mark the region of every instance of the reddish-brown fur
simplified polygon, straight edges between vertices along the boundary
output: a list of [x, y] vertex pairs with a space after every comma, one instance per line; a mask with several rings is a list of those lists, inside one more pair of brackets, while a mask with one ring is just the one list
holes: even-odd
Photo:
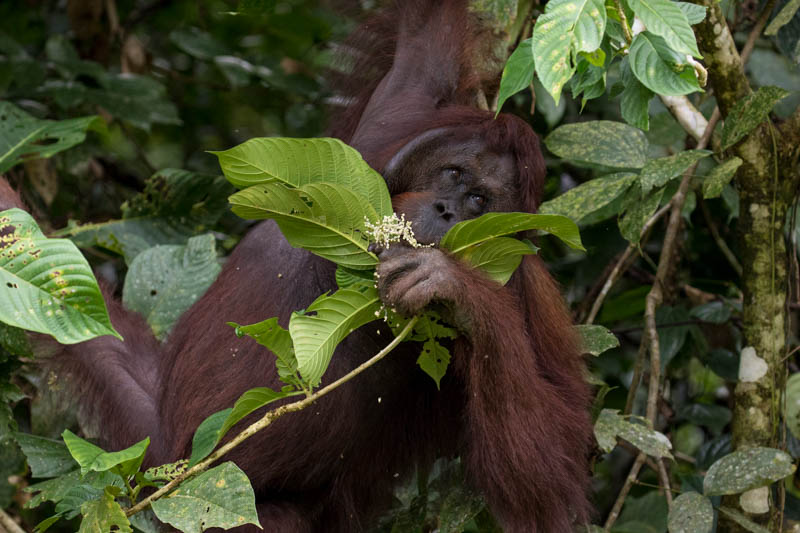
[[[453, 267], [463, 288], [455, 304], [471, 316], [472, 332], [455, 343], [450, 372], [442, 379], [441, 390], [414, 365], [420, 347], [406, 342], [380, 364], [306, 410], [278, 420], [228, 456], [246, 471], [255, 489], [262, 527], [269, 532], [360, 532], [390, 500], [393, 485], [436, 456], [461, 454], [470, 482], [480, 489], [507, 532], [562, 533], [589, 516], [587, 452], [590, 444], [589, 392], [569, 318], [556, 285], [537, 256], [526, 257], [509, 284], [503, 288], [461, 263]], [[256, 225], [232, 254], [215, 284], [179, 321], [165, 346], [158, 346], [144, 322], [115, 303], [110, 308], [113, 323], [126, 338], [125, 344], [108, 337], [66, 348], [56, 359], [62, 377], [71, 374], [107, 445], [117, 450], [149, 435], [153, 441], [146, 463], [157, 464], [188, 456], [195, 427], [207, 416], [230, 405], [251, 386], [278, 385], [272, 357], [252, 340], [236, 338], [225, 322], [252, 323], [276, 315], [285, 327], [292, 311], [305, 307], [320, 293], [334, 288], [333, 265], [304, 251], [291, 248], [271, 221]], [[467, 107], [479, 82], [468, 67], [470, 26], [462, 0], [404, 2], [360, 31], [371, 45], [361, 49], [364, 79], [357, 80], [364, 91], [349, 93], [355, 99], [338, 122], [338, 136], [354, 144], [374, 168], [381, 170], [405, 143], [434, 128], [447, 127], [457, 135], [482, 137], [491, 151], [512, 154], [518, 171], [513, 184], [519, 195], [521, 210], [536, 211], [545, 169], [536, 136], [522, 120]], [[375, 322], [354, 332], [338, 349], [324, 382], [333, 381], [381, 349], [391, 339], [388, 329]], [[389, 181], [392, 194], [408, 191], [415, 184]]]

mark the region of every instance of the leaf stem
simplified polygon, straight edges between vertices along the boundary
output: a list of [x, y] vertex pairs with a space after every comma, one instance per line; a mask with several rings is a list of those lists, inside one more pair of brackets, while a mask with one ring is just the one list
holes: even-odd
[[181, 482], [206, 470], [215, 462], [247, 439], [268, 426], [275, 420], [288, 413], [299, 411], [308, 407], [320, 398], [349, 381], [381, 360], [397, 346], [411, 331], [420, 317], [412, 317], [402, 330], [390, 343], [374, 356], [340, 378], [303, 399], [277, 408], [268, 412], [259, 420], [248, 427], [227, 443], [218, 449], [201, 462], [189, 469], [137, 504], [127, 509], [125, 513], [128, 517], [145, 509], [150, 506], [152, 502], [166, 495], [178, 486]]

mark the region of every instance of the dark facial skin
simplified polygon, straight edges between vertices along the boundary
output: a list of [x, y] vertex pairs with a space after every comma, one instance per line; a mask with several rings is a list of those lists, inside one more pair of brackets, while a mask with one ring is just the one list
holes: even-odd
[[[481, 139], [457, 140], [445, 136], [436, 138], [407, 154], [401, 172], [388, 172], [387, 182], [411, 182], [408, 192], [393, 197], [394, 208], [411, 222], [416, 239], [421, 243], [437, 243], [452, 226], [459, 222], [478, 217], [484, 213], [520, 210], [515, 183], [516, 172], [510, 154], [497, 154], [486, 149]], [[386, 249], [375, 249], [381, 261], [378, 267], [378, 288], [384, 303], [406, 315], [416, 314], [432, 303], [442, 304], [452, 312], [450, 317], [459, 325], [468, 323], [468, 317], [460, 317], [454, 306], [460, 291], [464, 291], [464, 276], [459, 274], [465, 266], [438, 248], [413, 248], [399, 243]]]

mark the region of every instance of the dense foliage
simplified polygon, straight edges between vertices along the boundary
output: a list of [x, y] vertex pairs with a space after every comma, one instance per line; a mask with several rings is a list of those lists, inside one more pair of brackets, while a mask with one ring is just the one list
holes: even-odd
[[[0, 171], [21, 192], [34, 218], [13, 209], [0, 218], [0, 318], [0, 519], [52, 531], [153, 530], [152, 515], [124, 513], [143, 487], [163, 487], [191, 471], [200, 474], [182, 483], [182, 500], [156, 500], [151, 507], [159, 518], [186, 532], [255, 521], [247, 478], [232, 462], [205, 471], [204, 461], [235, 421], [281, 397], [311, 397], [343, 332], [386, 313], [367, 279], [376, 259], [363, 239], [343, 237], [348, 254], [335, 258], [339, 291], [313, 302], [314, 316], [297, 314], [285, 331], [266, 315], [262, 324], [232, 325], [231, 334], [250, 335], [273, 352], [285, 389], [252, 389], [233, 407], [209, 417], [197, 431], [190, 461], [139, 472], [147, 441], [113, 454], [76, 435], [75, 407], [58, 395], [57, 376], [42, 373], [22, 328], [51, 335], [68, 344], [112, 331], [92, 272], [115, 287], [125, 306], [141, 313], [159, 338], [166, 338], [176, 320], [214, 281], [223, 258], [248, 228], [242, 218], [274, 218], [291, 243], [316, 251], [304, 229], [338, 212], [348, 227], [377, 225], [392, 212], [383, 182], [352, 150], [335, 140], [300, 143], [287, 138], [323, 136], [328, 110], [340, 103], [324, 82], [346, 69], [333, 59], [336, 46], [371, 2], [256, 1], [172, 2], [130, 0], [67, 2], [0, 2]], [[598, 523], [615, 532], [779, 531], [800, 520], [800, 491], [793, 475], [800, 452], [797, 310], [800, 306], [797, 241], [800, 123], [800, 4], [796, 1], [689, 3], [666, 0], [552, 0], [537, 8], [522, 0], [496, 0], [489, 8], [497, 25], [519, 32], [502, 80], [496, 106], [527, 118], [541, 136], [548, 155], [547, 197], [539, 217], [504, 215], [451, 231], [441, 245], [504, 283], [524, 254], [540, 252], [562, 283], [583, 337], [596, 390], [594, 484]], [[379, 525], [382, 531], [494, 531], [492, 518], [462, 482], [458, 462], [442, 460], [397, 492], [395, 506]], [[392, 317], [396, 331], [427, 344], [418, 364], [439, 383], [449, 356], [436, 339], [454, 334], [428, 312], [410, 323]], [[315, 161], [344, 160], [347, 172], [318, 171], [319, 183], [295, 170], [312, 149]], [[720, 48], [726, 20], [746, 64], [742, 78]], [[506, 236], [535, 227], [557, 235], [532, 245]], [[285, 210], [312, 197], [320, 210], [299, 221]], [[202, 514], [199, 501], [221, 504]], [[223, 475], [229, 491], [216, 491]], [[310, 342], [309, 330], [327, 340]], [[518, 10], [522, 25], [508, 23]], [[340, 322], [318, 320], [327, 312]]]

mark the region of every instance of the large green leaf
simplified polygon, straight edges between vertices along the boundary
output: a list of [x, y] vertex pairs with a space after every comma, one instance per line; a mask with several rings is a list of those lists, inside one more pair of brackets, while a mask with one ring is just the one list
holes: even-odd
[[663, 188], [655, 190], [643, 198], [639, 196], [638, 192], [633, 189], [628, 193], [635, 198], [633, 205], [627, 210], [618, 223], [622, 236], [631, 243], [638, 243], [641, 236], [641, 232], [646, 222], [655, 212], [658, 207], [664, 192]]
[[83, 517], [81, 523], [78, 533], [99, 533], [108, 532], [131, 533], [133, 532], [129, 521], [120, 505], [108, 491], [105, 491], [100, 499], [88, 501], [81, 506], [81, 513]]
[[725, 185], [729, 183], [743, 162], [739, 157], [733, 157], [718, 165], [705, 176], [702, 186], [703, 198], [715, 198], [721, 195]]
[[735, 104], [726, 117], [722, 132], [721, 149], [726, 149], [736, 143], [767, 118], [776, 103], [791, 93], [781, 88], [772, 86], [760, 87], [755, 93], [747, 96]]
[[4, 173], [15, 165], [29, 158], [47, 158], [57, 153], [72, 147], [84, 141], [87, 129], [100, 119], [96, 116], [90, 116], [59, 121], [41, 120], [34, 117], [7, 101], [0, 101], [0, 174]]
[[257, 387], [247, 391], [238, 398], [219, 431], [217, 439], [218, 441], [237, 423], [245, 417], [258, 409], [278, 400], [295, 395], [300, 394], [300, 392], [289, 392], [275, 391], [266, 387]]
[[661, 37], [646, 31], [635, 36], [630, 48], [629, 59], [631, 68], [636, 78], [650, 90], [661, 95], [678, 96], [687, 94], [701, 90], [694, 73], [693, 68], [685, 64], [668, 46]]
[[621, 416], [617, 410], [603, 409], [598, 418], [594, 430], [598, 443], [605, 452], [610, 452], [616, 445], [616, 437], [623, 438], [645, 453], [657, 458], [664, 457], [671, 458], [671, 444], [668, 438], [661, 433], [639, 424], [633, 423]]
[[712, 152], [707, 150], [686, 150], [670, 156], [649, 160], [645, 165], [641, 172], [641, 179], [640, 181], [643, 194], [649, 193], [653, 188], [662, 186], [671, 180], [679, 176], [694, 163], [712, 154]]
[[579, 224], [586, 218], [607, 206], [623, 195], [628, 188], [637, 180], [638, 175], [634, 173], [624, 172], [594, 178], [571, 189], [554, 199], [542, 204], [539, 210], [540, 214], [558, 214], [570, 217]]
[[694, 25], [703, 21], [706, 17], [707, 7], [700, 5], [687, 2], [678, 1], [674, 2], [687, 18], [690, 25]]
[[548, 149], [559, 157], [580, 163], [615, 168], [639, 169], [643, 167], [647, 160], [648, 141], [641, 130], [618, 122], [606, 121], [591, 121], [564, 125], [555, 130], [544, 139]]
[[645, 131], [649, 130], [649, 102], [655, 94], [645, 86], [636, 78], [631, 70], [627, 56], [622, 61], [620, 67], [622, 74], [622, 82], [624, 86], [620, 100], [620, 109], [623, 119], [632, 126]]
[[680, 7], [670, 0], [628, 0], [628, 4], [634, 12], [644, 24], [650, 33], [661, 36], [672, 49], [680, 53], [693, 55], [698, 58], [702, 57], [698, 51], [695, 37], [685, 13]]
[[784, 478], [794, 472], [795, 468], [791, 456], [781, 450], [763, 447], [750, 448], [752, 449], [739, 450], [725, 456], [714, 463], [707, 471], [703, 486], [705, 496], [736, 494], [767, 485]]
[[377, 223], [378, 215], [369, 203], [361, 196], [340, 185], [324, 183], [305, 185], [296, 189], [290, 189], [278, 183], [264, 183], [238, 192], [229, 198], [235, 213], [243, 218], [256, 219], [274, 219], [290, 244], [295, 247], [301, 247], [345, 267], [356, 269], [368, 269], [374, 267], [378, 261], [376, 256], [367, 250], [369, 241], [366, 235], [365, 219]]
[[566, 217], [558, 215], [544, 215], [514, 212], [510, 213], [487, 213], [477, 218], [461, 222], [453, 226], [441, 240], [440, 247], [457, 255], [469, 248], [498, 237], [502, 237], [515, 234], [524, 231], [539, 230], [552, 234], [574, 249], [583, 250], [578, 229], [574, 222]]
[[533, 81], [535, 66], [533, 52], [532, 39], [523, 40], [508, 59], [505, 66], [502, 74], [500, 86], [497, 98], [497, 111], [498, 113], [507, 99], [518, 92], [530, 87]]
[[209, 230], [228, 209], [227, 196], [234, 191], [223, 176], [198, 173], [179, 169], [164, 169], [155, 173], [147, 180], [144, 191], [123, 204], [123, 219], [103, 223], [72, 226], [59, 232], [59, 236], [69, 236], [80, 247], [99, 246], [124, 256], [129, 266], [135, 256], [146, 249], [159, 244], [185, 244], [189, 237]]
[[87, 262], [73, 243], [66, 239], [47, 239], [30, 216], [22, 210], [12, 209], [0, 213], [0, 300], [3, 304], [0, 308], [0, 321], [22, 328], [52, 335], [61, 343], [72, 344], [103, 335], [119, 335], [113, 328], [95, 278]]
[[272, 352], [276, 357], [276, 365], [280, 379], [289, 384], [301, 385], [297, 381], [297, 361], [295, 356], [293, 342], [289, 332], [278, 324], [277, 316], [255, 324], [242, 326], [235, 323], [228, 323], [235, 328], [237, 336], [247, 335]]
[[247, 524], [259, 525], [255, 504], [255, 496], [247, 476], [233, 462], [226, 462], [181, 484], [180, 490], [173, 492], [169, 497], [158, 499], [152, 503], [152, 508], [159, 520], [167, 523], [185, 533], [199, 533], [210, 528], [229, 529]]
[[115, 469], [120, 475], [127, 476], [138, 470], [150, 442], [149, 437], [123, 450], [112, 452], [107, 452], [101, 448], [77, 436], [68, 429], [61, 434], [70, 453], [80, 466], [82, 475], [90, 471], [101, 472]]
[[542, 84], [553, 97], [557, 105], [563, 87], [575, 71], [571, 58], [579, 52], [593, 52], [600, 47], [606, 23], [606, 10], [602, 0], [552, 0], [545, 5], [545, 13], [537, 19], [533, 34], [533, 53], [538, 75]]
[[132, 262], [123, 286], [123, 303], [126, 307], [143, 315], [158, 338], [164, 338], [181, 315], [185, 311], [202, 296], [216, 278], [221, 269], [216, 256], [215, 240], [212, 233], [190, 238], [185, 246], [175, 245], [161, 245], [150, 248], [139, 254]]
[[318, 298], [306, 309], [304, 314], [294, 313], [290, 319], [289, 328], [294, 344], [298, 367], [301, 376], [312, 386], [316, 386], [327, 368], [336, 346], [354, 330], [367, 323], [377, 319], [377, 313], [382, 305], [377, 290], [370, 285], [355, 288], [341, 289], [331, 295], [324, 294]]
[[275, 181], [295, 187], [322, 182], [340, 185], [364, 197], [380, 217], [392, 214], [391, 200], [384, 179], [366, 163], [357, 151], [337, 139], [327, 138], [303, 139], [281, 138], [255, 138], [226, 151], [212, 152], [217, 155], [224, 173], [231, 183], [241, 188]]
[[221, 439], [221, 430], [226, 420], [232, 411], [232, 408], [228, 408], [210, 415], [199, 425], [195, 431], [192, 442], [192, 449], [189, 461], [187, 467], [191, 467], [198, 463], [210, 454]]
[[712, 504], [708, 498], [696, 492], [690, 491], [682, 494], [675, 499], [669, 509], [668, 522], [668, 527], [669, 533], [711, 533], [714, 521], [714, 512]]
[[478, 245], [467, 248], [456, 254], [457, 257], [468, 262], [474, 267], [484, 272], [487, 276], [501, 284], [506, 284], [521, 262], [524, 255], [529, 255], [537, 253], [537, 248], [531, 243], [508, 237], [499, 237], [484, 242]]
[[574, 327], [581, 338], [583, 352], [596, 356], [608, 350], [620, 346], [619, 341], [615, 335], [611, 331], [604, 327], [599, 325], [579, 325]]
[[77, 468], [76, 462], [63, 442], [21, 432], [16, 432], [14, 437], [25, 455], [33, 477], [39, 478], [58, 477]]

